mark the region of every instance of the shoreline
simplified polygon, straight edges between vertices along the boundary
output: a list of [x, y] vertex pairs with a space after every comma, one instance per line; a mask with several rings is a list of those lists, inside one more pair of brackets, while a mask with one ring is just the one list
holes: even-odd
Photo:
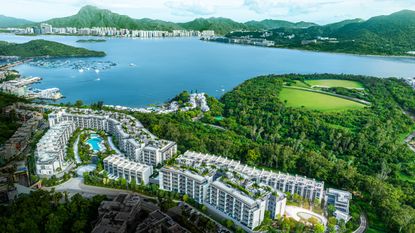
[[[284, 47], [272, 46], [269, 47], [265, 46], [257, 46], [248, 44], [228, 43], [221, 42], [217, 41], [207, 40], [200, 40], [207, 42], [213, 42], [225, 44], [240, 45], [254, 47], [270, 48], [277, 49], [284, 49], [300, 51], [320, 53], [334, 54], [345, 55], [349, 55], [365, 57], [386, 58], [404, 58], [415, 59], [415, 55], [411, 56], [412, 55], [389, 55], [369, 54], [349, 53], [345, 52], [327, 51], [314, 50], [297, 48]], [[59, 34], [31, 35], [17, 34], [5, 32], [1, 32], [0, 34], [7, 34], [17, 36], [37, 37], [40, 36], [59, 36], [66, 37], [64, 36], [77, 37], [88, 37], [105, 38], [128, 39], [155, 39], [153, 38], [141, 38], [137, 37], [137, 38], [118, 36], [100, 36], [88, 35], [66, 34], [68, 35]], [[198, 37], [157, 37], [157, 39], [176, 38], [200, 38]]]
[[346, 55], [356, 56], [365, 57], [386, 58], [405, 58], [414, 59], [415, 62], [415, 55], [411, 56], [412, 55], [385, 55], [369, 54], [349, 53], [344, 52], [328, 51], [315, 50], [296, 48], [285, 47], [271, 46], [260, 46], [248, 44], [236, 43], [229, 43], [211, 40], [203, 40], [201, 41], [219, 43], [223, 44], [238, 45], [243, 46], [256, 47], [268, 49], [282, 49], [300, 51], [304, 52], [323, 53], [331, 54]]

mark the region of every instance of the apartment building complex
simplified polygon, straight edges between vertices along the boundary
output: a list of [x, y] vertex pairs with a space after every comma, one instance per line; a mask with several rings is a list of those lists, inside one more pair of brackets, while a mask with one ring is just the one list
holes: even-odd
[[69, 121], [74, 122], [77, 128], [86, 129], [102, 130], [112, 135], [118, 146], [125, 154], [126, 157], [135, 162], [155, 166], [170, 158], [177, 153], [177, 146], [175, 142], [159, 139], [158, 139], [144, 128], [138, 120], [128, 115], [119, 113], [105, 112], [97, 112], [85, 110], [82, 112], [70, 112], [67, 110], [60, 110], [49, 115], [49, 125], [52, 126], [60, 122]]
[[149, 178], [153, 172], [152, 166], [150, 166], [131, 161], [119, 155], [114, 155], [108, 157], [103, 160], [104, 170], [108, 172], [109, 178], [116, 179], [122, 178], [126, 179], [129, 184], [134, 180], [136, 184], [149, 184]]
[[285, 211], [286, 199], [284, 194], [275, 191], [270, 187], [266, 185], [262, 185], [236, 173], [229, 172], [225, 172], [214, 166], [204, 165], [197, 165], [191, 167], [176, 165], [164, 166], [160, 171], [160, 189], [168, 191], [172, 191], [187, 195], [199, 203], [206, 205], [209, 209], [216, 212], [220, 215], [231, 218], [239, 225], [249, 231], [260, 225], [264, 218], [265, 211], [271, 211], [271, 217], [275, 218], [283, 215]]
[[67, 143], [72, 135], [76, 128], [75, 123], [67, 121], [55, 125], [49, 129], [45, 135], [41, 138], [37, 145], [35, 153], [36, 159], [36, 170], [38, 175], [49, 176], [55, 175], [57, 173], [62, 171], [69, 165], [66, 159], [66, 149]]
[[313, 201], [315, 200], [320, 202], [324, 196], [324, 182], [319, 182], [312, 179], [301, 176], [277, 172], [267, 171], [262, 169], [258, 169], [239, 163], [241, 162], [219, 156], [204, 154], [188, 151], [178, 158], [178, 163], [185, 164], [188, 166], [193, 166], [204, 163], [213, 165], [243, 174], [251, 179], [253, 179], [260, 183], [268, 185], [276, 190], [283, 192], [288, 192], [292, 194], [296, 193], [305, 198]]

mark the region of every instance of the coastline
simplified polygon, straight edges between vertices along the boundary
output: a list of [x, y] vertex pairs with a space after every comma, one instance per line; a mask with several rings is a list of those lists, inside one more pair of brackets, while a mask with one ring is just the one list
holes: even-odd
[[[218, 41], [204, 40], [202, 41], [209, 42], [213, 42], [225, 44], [241, 45], [246, 46], [258, 47], [267, 48], [284, 49], [302, 51], [306, 52], [325, 53], [332, 54], [349, 55], [365, 57], [392, 58], [398, 58], [415, 59], [415, 55], [411, 56], [412, 55], [389, 55], [371, 54], [349, 53], [345, 52], [327, 51], [316, 50], [297, 48], [284, 47], [272, 46], [269, 47], [265, 46], [257, 46], [248, 44], [228, 43], [220, 42]], [[68, 34], [48, 34], [43, 36], [63, 36], [63, 37], [67, 36], [76, 37], [74, 36], [83, 37], [105, 38], [108, 39], [114, 38], [129, 39], [135, 39], [135, 38], [119, 36], [96, 36], [88, 35]], [[18, 36], [37, 37], [38, 35], [15, 34], [14, 33], [6, 32], [0, 32], [0, 34], [8, 34]], [[162, 38], [172, 38], [170, 37], [159, 37]], [[144, 39], [153, 39], [151, 38], [141, 38]], [[183, 37], [184, 38], [190, 38], [188, 37]], [[177, 38], [182, 38], [181, 36]]]
[[412, 55], [387, 55], [369, 54], [349, 53], [344, 52], [328, 51], [315, 50], [298, 48], [287, 47], [269, 46], [260, 46], [248, 44], [234, 43], [229, 43], [211, 40], [202, 40], [206, 42], [211, 42], [225, 44], [238, 45], [242, 46], [257, 47], [263, 48], [278, 49], [283, 49], [301, 51], [305, 52], [322, 53], [332, 54], [347, 55], [357, 56], [366, 57], [390, 58], [407, 58], [414, 59], [415, 61], [415, 55], [411, 56]]

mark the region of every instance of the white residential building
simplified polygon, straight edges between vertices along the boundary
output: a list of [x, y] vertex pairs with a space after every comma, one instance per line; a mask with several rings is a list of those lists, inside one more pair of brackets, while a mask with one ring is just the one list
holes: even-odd
[[230, 217], [251, 230], [260, 225], [264, 218], [265, 211], [267, 210], [267, 198], [261, 198], [255, 199], [234, 188], [229, 185], [217, 180], [211, 183], [208, 188], [208, 192], [207, 197], [205, 203], [210, 206], [224, 214]]
[[325, 197], [325, 202], [326, 206], [329, 205], [333, 205], [335, 208], [334, 216], [338, 219], [343, 219], [346, 223], [350, 218], [349, 213], [349, 209], [350, 201], [352, 198], [352, 194], [349, 192], [341, 190], [330, 188], [326, 190]]
[[305, 198], [312, 200], [316, 200], [320, 202], [323, 198], [324, 190], [324, 182], [319, 182], [312, 179], [301, 176], [263, 170], [264, 169], [259, 169], [242, 164], [238, 161], [219, 156], [204, 154], [188, 151], [178, 158], [179, 163], [185, 164], [188, 166], [194, 166], [201, 163], [210, 164], [243, 174], [261, 183], [268, 185], [276, 190], [283, 192], [289, 192], [292, 194], [296, 193]]
[[160, 171], [160, 178], [159, 176], [160, 184], [160, 189], [179, 193], [186, 194], [193, 199], [199, 203], [203, 203], [204, 199], [206, 196], [209, 182], [212, 182], [213, 174], [203, 176], [193, 171], [186, 169], [176, 168], [178, 167], [164, 166]]
[[36, 161], [36, 170], [38, 175], [45, 176], [51, 176], [56, 174], [62, 171], [66, 168], [69, 163], [65, 161], [66, 155], [66, 145], [76, 128], [74, 123], [69, 121], [65, 121], [51, 127], [48, 131], [40, 140], [37, 145], [35, 153]]
[[134, 180], [138, 184], [149, 184], [149, 178], [153, 172], [152, 167], [147, 165], [134, 162], [122, 156], [118, 155], [114, 155], [108, 157], [103, 160], [104, 170], [108, 172], [110, 179], [117, 179], [122, 178], [126, 179], [129, 184]]

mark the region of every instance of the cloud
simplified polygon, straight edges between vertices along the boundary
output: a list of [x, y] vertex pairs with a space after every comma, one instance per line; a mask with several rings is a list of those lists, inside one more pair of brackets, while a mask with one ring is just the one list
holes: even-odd
[[291, 16], [296, 15], [308, 13], [319, 10], [319, 8], [326, 5], [330, 5], [335, 4], [342, 1], [324, 0], [244, 0], [244, 5], [249, 9], [259, 14], [265, 14], [278, 16], [282, 16], [291, 15]]
[[188, 15], [196, 16], [200, 16], [211, 15], [215, 13], [216, 13], [216, 9], [214, 5], [209, 4], [207, 1], [197, 0], [183, 0], [179, 1], [175, 0], [177, 1], [171, 1], [165, 2], [165, 6], [171, 9], [173, 14], [177, 15], [190, 16]]

